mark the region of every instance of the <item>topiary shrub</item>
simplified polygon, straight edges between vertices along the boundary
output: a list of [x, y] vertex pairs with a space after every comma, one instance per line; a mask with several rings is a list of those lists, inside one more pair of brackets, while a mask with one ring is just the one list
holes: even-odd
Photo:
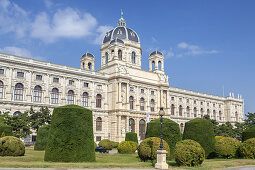
[[113, 148], [117, 148], [119, 144], [119, 142], [116, 142], [112, 141]]
[[[170, 159], [173, 159], [174, 157], [174, 152], [176, 143], [182, 139], [180, 130], [179, 125], [175, 122], [169, 119], [164, 118], [163, 121], [163, 130], [162, 128], [163, 134], [163, 139], [167, 142], [170, 147], [171, 152], [170, 155]], [[161, 128], [160, 119], [155, 119], [147, 124], [146, 137], [146, 138], [151, 137], [160, 137], [161, 133]]]
[[245, 158], [254, 159], [255, 159], [255, 138], [251, 138], [247, 140], [242, 143], [239, 150], [240, 151], [240, 155]]
[[248, 139], [253, 138], [255, 138], [255, 127], [251, 127], [253, 128], [250, 128], [242, 132], [242, 140], [243, 142]]
[[215, 151], [217, 156], [223, 158], [228, 158], [237, 157], [238, 155], [238, 150], [241, 144], [239, 140], [229, 137], [225, 137], [221, 139], [217, 142], [216, 141], [215, 147]]
[[0, 139], [0, 156], [24, 156], [25, 152], [25, 147], [23, 142], [19, 139], [13, 136], [6, 136], [1, 138]]
[[113, 144], [114, 146], [113, 142], [107, 139], [104, 139], [100, 141], [98, 145], [100, 146], [98, 147], [102, 147], [107, 150], [112, 150], [113, 148]]
[[[157, 137], [149, 137], [151, 138], [147, 138], [141, 142], [138, 148], [138, 154], [141, 160], [145, 161], [148, 160], [153, 160], [157, 158], [157, 156], [155, 152], [160, 148], [160, 143], [161, 139]], [[165, 140], [163, 140], [163, 144], [164, 148], [168, 153], [167, 154], [167, 158], [168, 158], [170, 151], [170, 150], [169, 146]]]
[[129, 132], [127, 133], [126, 133], [125, 137], [125, 141], [133, 141], [137, 143], [138, 143], [137, 133], [133, 132]]
[[47, 146], [48, 137], [49, 133], [50, 125], [43, 125], [45, 126], [41, 126], [38, 130], [38, 131], [35, 144], [34, 149], [35, 150], [45, 150], [46, 144]]
[[221, 136], [215, 136], [215, 140], [216, 142], [225, 137]]
[[53, 112], [47, 145], [45, 151], [44, 161], [61, 162], [78, 162], [91, 161], [95, 161], [94, 137], [93, 132], [93, 128], [92, 111], [77, 105], [68, 105], [55, 108]]
[[205, 159], [205, 152], [201, 145], [197, 142], [193, 140], [187, 139], [186, 140], [180, 141], [176, 144], [175, 153], [175, 160], [178, 165], [189, 166], [197, 166], [202, 164]]
[[94, 147], [96, 150], [97, 146], [96, 142], [94, 142], [94, 143]]
[[117, 148], [119, 153], [131, 153], [136, 151], [138, 146], [138, 144], [136, 142], [132, 141], [122, 141], [118, 146]]
[[4, 133], [5, 136], [12, 136], [13, 135], [12, 131], [12, 127], [8, 125], [4, 124], [4, 122], [0, 121], [0, 136]]
[[199, 118], [196, 118], [185, 123], [185, 127], [183, 135], [183, 140], [186, 139], [190, 139], [194, 140], [200, 144], [203, 148], [205, 151], [206, 158], [210, 157], [213, 155], [215, 143], [215, 137], [214, 133], [213, 124], [208, 120], [203, 119]]

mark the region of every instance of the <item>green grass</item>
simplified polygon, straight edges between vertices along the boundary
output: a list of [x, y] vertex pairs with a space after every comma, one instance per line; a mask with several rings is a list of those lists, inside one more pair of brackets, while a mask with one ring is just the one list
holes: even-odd
[[[140, 161], [137, 154], [102, 154], [96, 153], [96, 162], [73, 163], [53, 162], [44, 162], [43, 157], [44, 159], [44, 151], [35, 151], [32, 149], [26, 149], [26, 154], [22, 157], [0, 157], [0, 167], [3, 168], [153, 168], [150, 161], [146, 162]], [[247, 159], [206, 159], [202, 165], [203, 166], [195, 167], [180, 167], [176, 165], [175, 161], [169, 161], [169, 168], [174, 169], [189, 169], [194, 170], [196, 169], [203, 170], [220, 169], [225, 168], [251, 165], [255, 165], [255, 160]]]

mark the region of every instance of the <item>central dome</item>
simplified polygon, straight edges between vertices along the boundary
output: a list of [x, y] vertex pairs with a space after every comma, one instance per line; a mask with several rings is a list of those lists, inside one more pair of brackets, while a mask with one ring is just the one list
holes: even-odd
[[139, 43], [139, 38], [137, 34], [134, 30], [131, 29], [126, 27], [126, 22], [124, 18], [123, 19], [123, 14], [122, 12], [121, 18], [118, 22], [118, 26], [115, 28], [106, 33], [106, 34], [103, 40], [103, 43], [112, 42], [110, 41], [118, 39], [121, 40], [129, 40], [134, 42]]

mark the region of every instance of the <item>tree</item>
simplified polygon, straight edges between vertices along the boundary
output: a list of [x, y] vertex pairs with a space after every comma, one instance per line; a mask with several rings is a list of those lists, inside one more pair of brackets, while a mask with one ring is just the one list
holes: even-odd
[[245, 123], [242, 123], [236, 122], [235, 125], [236, 128], [234, 129], [236, 136], [236, 140], [237, 138], [240, 142], [242, 139], [242, 133], [245, 129]]
[[244, 115], [248, 118], [243, 121], [245, 121], [245, 125], [248, 129], [249, 128], [255, 127], [255, 113], [252, 113], [248, 112], [248, 114]]
[[48, 108], [49, 107], [41, 107], [40, 110], [35, 112], [32, 107], [31, 107], [29, 111], [30, 117], [30, 125], [32, 129], [36, 130], [36, 132], [38, 131], [39, 127], [40, 127], [46, 124], [50, 124], [51, 120], [51, 116], [50, 111]]
[[226, 124], [222, 124], [218, 126], [219, 130], [219, 134], [217, 136], [232, 137], [232, 138], [236, 137], [236, 133], [235, 133], [233, 125], [229, 122], [224, 123]]

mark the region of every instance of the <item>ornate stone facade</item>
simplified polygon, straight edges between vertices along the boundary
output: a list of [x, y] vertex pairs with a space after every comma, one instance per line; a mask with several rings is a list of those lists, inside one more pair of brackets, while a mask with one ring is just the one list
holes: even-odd
[[124, 140], [126, 132], [131, 131], [138, 133], [140, 140], [144, 138], [147, 121], [158, 118], [158, 112], [160, 107], [164, 107], [166, 113], [166, 117], [171, 119], [180, 124], [181, 130], [183, 130], [185, 122], [197, 117], [201, 117], [207, 114], [221, 123], [228, 121], [233, 122], [242, 122], [244, 115], [244, 103], [240, 96], [234, 98], [232, 94], [228, 97], [222, 97], [175, 88], [169, 85], [168, 77], [164, 72], [164, 57], [162, 53], [158, 51], [153, 51], [149, 57], [149, 71], [141, 69], [141, 64], [142, 51], [138, 35], [131, 29], [126, 27], [126, 22], [122, 17], [118, 23], [118, 27], [106, 33], [101, 48], [101, 69], [96, 71], [94, 69], [95, 56], [90, 53], [85, 53], [81, 58], [81, 68], [75, 68], [16, 56], [7, 54], [0, 54], [0, 111], [4, 112], [8, 111], [12, 114], [17, 114], [17, 111], [23, 112], [33, 106], [36, 110], [41, 106], [46, 106], [52, 109], [59, 106], [69, 104], [75, 104], [83, 106], [93, 111], [95, 141], [107, 138], [114, 141], [120, 141]]

